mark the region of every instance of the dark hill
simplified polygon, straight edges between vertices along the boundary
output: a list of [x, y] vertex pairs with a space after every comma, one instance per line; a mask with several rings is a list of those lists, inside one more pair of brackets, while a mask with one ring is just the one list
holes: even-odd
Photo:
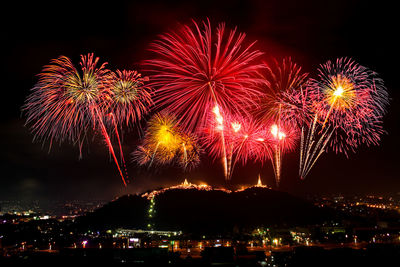
[[261, 226], [271, 226], [276, 225], [281, 227], [299, 225], [304, 225], [320, 223], [331, 218], [333, 214], [329, 211], [325, 209], [321, 209], [304, 200], [285, 193], [263, 188], [254, 187], [240, 192], [228, 193], [220, 191], [178, 190], [171, 190], [157, 196], [155, 203], [156, 210], [156, 214], [154, 222], [157, 228], [175, 230], [181, 230], [189, 232], [228, 232], [235, 228], [239, 229], [246, 228], [250, 229]]
[[137, 195], [126, 195], [108, 203], [95, 211], [77, 219], [77, 226], [80, 228], [96, 230], [103, 230], [119, 228], [121, 227], [135, 229], [146, 229], [147, 223], [147, 210], [150, 202], [147, 199]]
[[286, 193], [259, 187], [252, 187], [243, 191], [230, 193], [218, 190], [176, 189], [168, 190], [163, 193], [156, 195], [151, 219], [149, 215], [150, 200], [139, 196], [124, 196], [108, 204], [94, 212], [78, 220], [79, 224], [88, 225], [93, 228], [102, 229], [118, 228], [147, 229], [147, 225], [151, 224], [153, 230], [181, 230], [188, 233], [227, 233], [242, 229], [253, 229], [260, 226], [274, 226], [283, 227], [298, 226], [321, 223], [332, 219], [335, 215], [331, 210], [319, 208], [304, 200]]

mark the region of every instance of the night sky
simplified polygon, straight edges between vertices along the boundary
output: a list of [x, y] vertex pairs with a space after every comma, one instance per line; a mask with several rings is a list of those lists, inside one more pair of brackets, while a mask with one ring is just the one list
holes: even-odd
[[[178, 23], [190, 23], [192, 18], [199, 21], [209, 17], [213, 26], [225, 21], [229, 28], [237, 26], [239, 31], [246, 33], [249, 41], [258, 40], [256, 47], [264, 51], [267, 57], [277, 57], [290, 56], [315, 78], [317, 66], [330, 59], [347, 56], [379, 73], [384, 80], [391, 99], [384, 126], [388, 134], [383, 136], [379, 147], [363, 147], [347, 159], [344, 155], [324, 154], [304, 182], [298, 179], [298, 151], [284, 157], [281, 190], [297, 194], [330, 192], [335, 193], [400, 193], [399, 126], [399, 52], [397, 39], [399, 30], [397, 9], [380, 1], [369, 3], [365, 1], [220, 1], [145, 1], [113, 1], [79, 2], [61, 1], [48, 5], [33, 1], [28, 4], [15, 0], [11, 8], [4, 9], [1, 20], [2, 30], [0, 34], [2, 48], [1, 119], [0, 199], [45, 200], [74, 199], [110, 199], [121, 194], [141, 192], [148, 189], [179, 183], [186, 177], [193, 182], [201, 181], [214, 185], [224, 185], [224, 179], [221, 163], [203, 163], [194, 171], [188, 173], [172, 168], [154, 170], [138, 169], [134, 163], [129, 164], [128, 169], [132, 182], [126, 190], [102, 140], [98, 137], [84, 150], [83, 159], [79, 160], [79, 149], [68, 144], [53, 147], [48, 153], [48, 144], [32, 143], [32, 136], [24, 125], [24, 118], [20, 110], [26, 96], [37, 81], [36, 74], [52, 59], [62, 55], [70, 57], [77, 65], [80, 54], [93, 52], [112, 69], [140, 69], [138, 63], [148, 56], [147, 48], [150, 42], [156, 39], [158, 34], [176, 28]], [[236, 168], [231, 184], [255, 183], [259, 172], [266, 183], [273, 184], [273, 173], [269, 162], [264, 167], [253, 165]], [[135, 131], [124, 134], [124, 150], [126, 159], [130, 161], [130, 154], [138, 143]], [[203, 156], [203, 162], [208, 162], [209, 158]]]

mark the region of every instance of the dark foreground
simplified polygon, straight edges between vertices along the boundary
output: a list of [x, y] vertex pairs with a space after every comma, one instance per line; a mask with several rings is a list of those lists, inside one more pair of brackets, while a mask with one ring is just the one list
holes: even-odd
[[268, 257], [263, 251], [251, 252], [235, 252], [233, 248], [229, 247], [215, 248], [206, 248], [200, 257], [183, 257], [177, 253], [170, 252], [166, 249], [151, 248], [143, 249], [65, 249], [58, 252], [36, 251], [25, 252], [10, 256], [3, 255], [0, 259], [0, 266], [72, 266], [77, 264], [91, 266], [204, 266], [273, 266], [277, 267], [286, 266], [380, 266], [399, 266], [400, 254], [400, 246], [391, 244], [372, 244], [363, 249], [342, 248], [332, 249], [326, 249], [319, 247], [297, 247], [293, 251], [281, 252], [274, 252]]

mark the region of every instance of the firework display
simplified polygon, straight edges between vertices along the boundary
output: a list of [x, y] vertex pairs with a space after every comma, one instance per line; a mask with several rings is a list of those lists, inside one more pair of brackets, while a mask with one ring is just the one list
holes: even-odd
[[134, 123], [136, 118], [140, 119], [141, 115], [148, 112], [147, 106], [151, 104], [148, 90], [143, 89], [143, 83], [146, 79], [141, 78], [136, 72], [125, 71], [114, 74], [106, 68], [106, 63], [98, 66], [99, 58], [91, 54], [81, 56], [80, 71], [76, 68], [68, 57], [62, 56], [56, 59], [52, 60], [50, 64], [44, 67], [38, 82], [33, 88], [22, 109], [28, 114], [26, 124], [30, 126], [31, 131], [38, 141], [50, 141], [50, 147], [53, 142], [69, 142], [73, 144], [78, 144], [81, 158], [83, 143], [87, 142], [92, 133], [100, 132], [103, 137], [121, 176], [123, 183], [127, 185], [108, 132], [113, 131], [117, 137], [120, 150], [121, 162], [125, 162], [123, 156], [117, 125], [123, 122]]
[[[146, 129], [140, 144], [132, 150], [133, 161], [139, 165], [148, 167], [174, 165], [188, 171], [198, 166], [204, 150], [215, 160], [221, 160], [226, 180], [230, 180], [237, 165], [271, 162], [277, 187], [281, 181], [283, 156], [294, 151], [298, 145], [300, 150], [299, 177], [304, 179], [324, 152], [342, 153], [348, 156], [362, 145], [377, 145], [385, 132], [382, 123], [389, 102], [388, 94], [383, 82], [376, 73], [348, 58], [342, 58], [319, 65], [316, 78], [306, 72], [289, 58], [264, 63], [264, 53], [254, 48], [254, 42], [246, 45], [244, 33], [238, 33], [236, 29], [227, 30], [224, 23], [213, 29], [209, 20], [199, 23], [193, 22], [189, 25], [181, 25], [177, 30], [162, 34], [150, 47], [152, 57], [142, 63], [146, 78], [136, 71], [121, 70], [111, 71], [92, 54], [81, 56], [80, 68], [76, 68], [68, 57], [61, 56], [43, 68], [22, 109], [27, 117], [26, 122], [36, 140], [50, 144], [68, 142], [78, 146], [81, 158], [83, 145], [92, 140], [94, 135], [100, 134], [104, 140], [125, 185], [128, 175], [122, 147], [122, 133], [136, 125], [151, 112]], [[114, 144], [119, 150], [119, 156], [114, 152]]]

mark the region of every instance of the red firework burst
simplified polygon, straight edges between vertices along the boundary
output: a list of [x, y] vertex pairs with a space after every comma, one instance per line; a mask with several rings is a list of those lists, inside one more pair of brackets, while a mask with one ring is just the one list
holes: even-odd
[[249, 45], [244, 44], [245, 33], [238, 33], [235, 28], [228, 33], [223, 22], [213, 32], [209, 20], [199, 25], [194, 21], [192, 27], [185, 25], [181, 26], [179, 30], [161, 35], [160, 39], [152, 44], [151, 49], [157, 57], [143, 63], [151, 75], [151, 84], [156, 90], [155, 102], [161, 108], [166, 108], [177, 116], [179, 122], [186, 130], [197, 131], [204, 127], [208, 115], [214, 106], [218, 105], [221, 110], [226, 110], [233, 114], [246, 112], [246, 107], [253, 103], [260, 92], [255, 87], [265, 81], [259, 77], [259, 71], [265, 67], [258, 61], [262, 53], [253, 49], [254, 42]]

